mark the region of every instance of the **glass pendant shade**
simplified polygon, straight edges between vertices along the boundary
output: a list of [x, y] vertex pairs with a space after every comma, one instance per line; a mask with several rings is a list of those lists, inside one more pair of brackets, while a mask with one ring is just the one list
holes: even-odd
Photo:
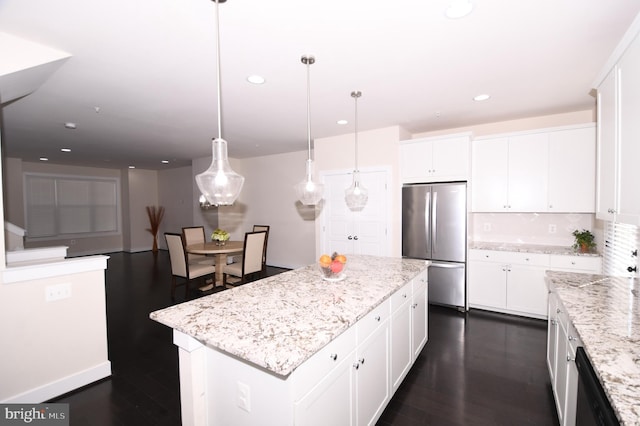
[[361, 211], [365, 206], [368, 200], [368, 190], [360, 183], [360, 173], [358, 169], [358, 141], [357, 100], [361, 95], [361, 91], [355, 91], [350, 94], [355, 100], [355, 141], [354, 145], [355, 149], [355, 167], [353, 173], [352, 185], [345, 190], [345, 201], [349, 209], [353, 211]]
[[241, 191], [245, 178], [233, 171], [229, 162], [228, 157], [227, 141], [222, 138], [221, 99], [220, 56], [220, 42], [219, 19], [218, 3], [222, 3], [227, 0], [215, 0], [216, 6], [216, 58], [217, 80], [217, 107], [218, 129], [218, 137], [212, 140], [212, 161], [209, 168], [195, 177], [196, 183], [202, 195], [201, 196], [199, 202], [201, 208], [205, 209], [211, 206], [232, 205], [238, 197]]
[[309, 159], [308, 158], [306, 166], [306, 176], [302, 181], [295, 185], [296, 196], [303, 205], [315, 205], [319, 203], [323, 196], [324, 189], [324, 185], [313, 181], [313, 160]]
[[316, 62], [314, 56], [301, 56], [301, 62], [307, 66], [307, 127], [308, 149], [308, 158], [306, 164], [306, 173], [304, 179], [294, 187], [298, 200], [304, 205], [317, 205], [323, 197], [324, 189], [324, 185], [313, 180], [313, 161], [311, 157], [311, 142], [310, 119], [310, 65]]
[[196, 183], [202, 194], [210, 204], [215, 206], [226, 205], [232, 205], [240, 194], [245, 178], [233, 171], [228, 160], [227, 143], [223, 138], [214, 138], [212, 144], [212, 149], [213, 155], [212, 162], [208, 169], [195, 177]]
[[360, 184], [359, 176], [359, 170], [354, 170], [353, 174], [353, 178], [352, 185], [345, 190], [345, 199], [346, 203], [350, 210], [354, 211], [358, 211], [362, 210], [365, 206], [368, 200], [368, 190]]

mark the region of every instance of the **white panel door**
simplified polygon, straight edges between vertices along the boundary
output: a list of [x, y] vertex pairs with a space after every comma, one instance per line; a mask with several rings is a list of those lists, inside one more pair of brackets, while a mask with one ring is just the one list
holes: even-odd
[[547, 194], [548, 186], [547, 182], [548, 158], [548, 133], [537, 133], [534, 134], [510, 137], [508, 146], [509, 152], [508, 159], [508, 196], [510, 211], [519, 212], [540, 212], [547, 211]]
[[387, 232], [388, 226], [388, 198], [387, 183], [388, 175], [387, 171], [374, 171], [366, 172], [360, 171], [361, 184], [368, 190], [368, 201], [363, 210], [358, 212], [351, 211], [347, 206], [344, 197], [346, 188], [351, 185], [352, 177], [351, 173], [326, 174], [323, 178], [325, 186], [325, 203], [322, 214], [322, 252], [329, 254], [336, 252], [347, 255], [356, 254], [386, 256], [389, 251], [389, 244]]
[[640, 225], [640, 193], [638, 189], [638, 164], [640, 157], [640, 39], [637, 39], [626, 51], [623, 58], [619, 64], [620, 112], [620, 131], [618, 159], [619, 159], [618, 204], [617, 221], [634, 225]]
[[477, 140], [472, 143], [472, 212], [497, 212], [508, 211], [508, 138], [498, 138], [496, 139]]
[[594, 127], [582, 128], [551, 132], [549, 136], [549, 177], [548, 212], [591, 213], [595, 213], [596, 155], [596, 131]]

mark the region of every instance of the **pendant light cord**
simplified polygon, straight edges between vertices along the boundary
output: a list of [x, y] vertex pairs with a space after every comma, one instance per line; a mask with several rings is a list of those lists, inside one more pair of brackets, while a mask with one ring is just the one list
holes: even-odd
[[358, 98], [363, 94], [359, 91], [355, 91], [351, 93], [351, 95], [355, 100], [355, 121], [354, 119], [355, 127], [355, 171], [358, 171]]
[[308, 161], [311, 161], [311, 140], [310, 117], [310, 67], [315, 61], [314, 56], [302, 56], [301, 61], [306, 65], [307, 69], [307, 127], [308, 149]]
[[217, 47], [216, 52], [216, 61], [217, 83], [217, 98], [218, 132], [218, 139], [222, 139], [222, 129], [221, 106], [221, 83], [220, 50], [220, 35], [219, 12], [219, 1], [215, 0], [216, 8], [216, 43]]

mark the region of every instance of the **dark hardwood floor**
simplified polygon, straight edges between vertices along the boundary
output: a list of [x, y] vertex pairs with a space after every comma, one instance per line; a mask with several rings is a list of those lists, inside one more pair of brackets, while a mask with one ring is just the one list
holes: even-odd
[[[449, 309], [430, 305], [429, 322], [429, 341], [379, 421], [377, 425], [556, 425], [557, 421], [545, 362], [546, 322], [476, 311], [465, 314]], [[177, 348], [173, 345], [171, 329], [148, 319], [149, 312], [184, 301], [184, 287], [178, 287], [175, 303], [170, 298], [170, 267], [167, 251], [160, 251], [155, 257], [152, 252], [134, 253], [111, 253], [106, 274], [107, 317], [109, 352], [113, 373], [111, 377], [53, 400], [70, 404], [70, 425], [180, 425], [180, 408]], [[282, 272], [280, 268], [269, 268], [270, 275]], [[194, 289], [189, 298], [200, 297], [198, 291]], [[272, 426], [266, 418], [264, 425]]]

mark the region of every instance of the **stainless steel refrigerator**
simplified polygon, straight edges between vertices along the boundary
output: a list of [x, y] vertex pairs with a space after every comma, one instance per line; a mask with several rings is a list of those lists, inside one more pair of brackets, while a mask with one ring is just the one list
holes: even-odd
[[467, 207], [466, 182], [449, 183], [404, 185], [402, 191], [402, 257], [428, 259], [432, 261], [428, 277], [430, 303], [452, 306], [462, 310], [466, 309], [466, 285]]

